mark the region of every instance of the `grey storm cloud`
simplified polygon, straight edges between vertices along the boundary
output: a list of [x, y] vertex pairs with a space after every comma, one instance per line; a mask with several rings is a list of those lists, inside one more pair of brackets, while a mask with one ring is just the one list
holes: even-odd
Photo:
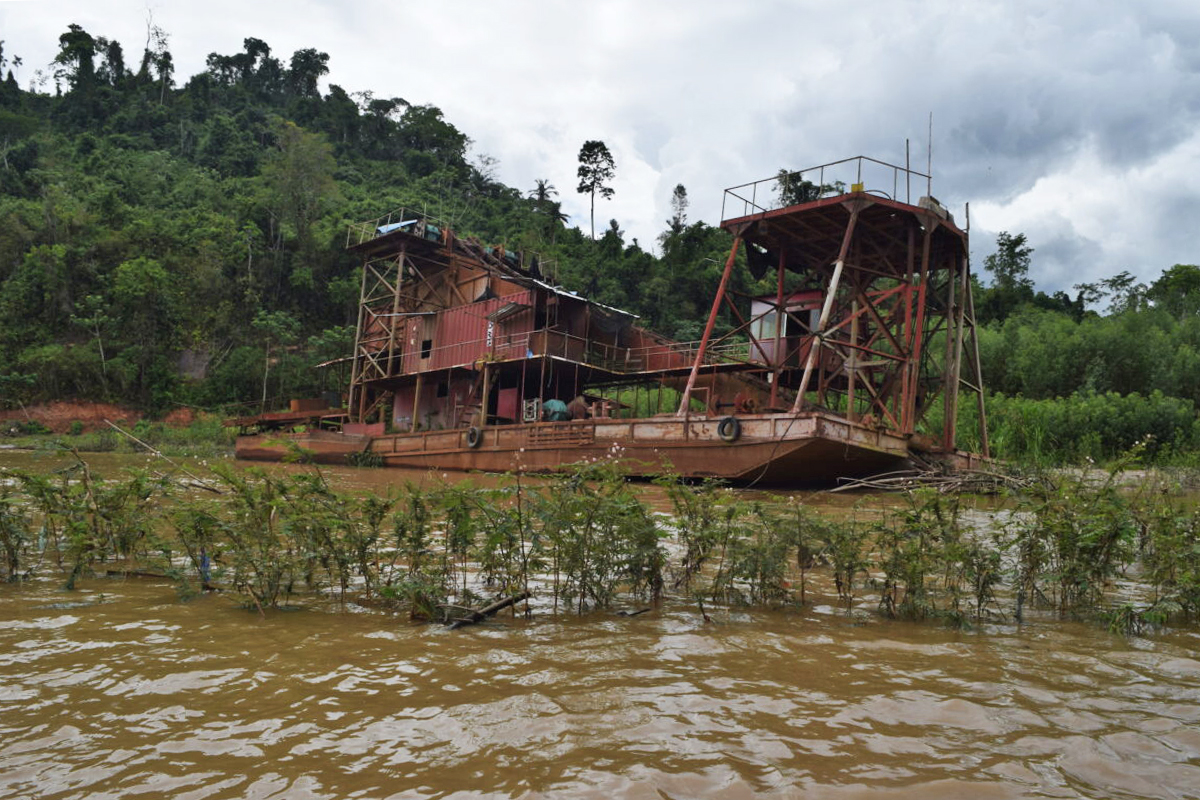
[[691, 199], [690, 219], [718, 223], [724, 187], [858, 154], [903, 164], [907, 139], [913, 167], [923, 172], [931, 143], [935, 193], [962, 220], [969, 201], [974, 264], [981, 265], [999, 231], [1025, 232], [1034, 249], [1033, 278], [1051, 292], [1128, 269], [1149, 282], [1171, 264], [1200, 262], [1193, 231], [1200, 185], [1200, 4], [1172, 0], [1067, 2], [911, 0], [870, 1], [841, 7], [806, 0], [613, 0], [589, 4], [536, 0], [413, 2], [408, 0], [308, 1], [73, 0], [0, 0], [0, 33], [6, 53], [23, 55], [22, 85], [53, 58], [59, 36], [71, 22], [123, 43], [130, 60], [145, 40], [148, 11], [167, 33], [181, 78], [201, 71], [208, 52], [236, 53], [247, 35], [263, 39], [284, 59], [294, 50], [312, 46], [330, 54], [330, 83], [437, 106], [474, 141], [474, 153], [498, 159], [497, 178], [524, 190], [543, 177], [555, 184], [574, 223], [587, 220], [586, 200], [574, 192], [576, 156], [584, 139], [605, 139], [617, 159], [616, 197], [597, 206], [597, 219], [617, 218], [628, 236], [649, 247], [663, 229], [674, 185], [685, 184]]

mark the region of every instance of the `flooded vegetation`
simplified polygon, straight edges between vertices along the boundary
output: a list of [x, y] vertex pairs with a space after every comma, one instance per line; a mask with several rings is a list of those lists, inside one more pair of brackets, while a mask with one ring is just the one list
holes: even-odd
[[[280, 467], [263, 472], [221, 468], [203, 474], [220, 493], [184, 486], [131, 459], [42, 461], [7, 453], [0, 497], [5, 584], [0, 591], [0, 797], [104, 797], [150, 792], [185, 797], [753, 796], [894, 797], [1179, 797], [1193, 792], [1200, 774], [1196, 513], [1189, 497], [1162, 477], [1122, 486], [1112, 473], [1059, 475], [1022, 497], [987, 503], [938, 493], [859, 497], [767, 494], [673, 481], [633, 485], [606, 467], [538, 480], [489, 477], [455, 484], [424, 474], [398, 489], [384, 486], [396, 473]], [[439, 623], [525, 590], [533, 596], [468, 630], [452, 631]]]

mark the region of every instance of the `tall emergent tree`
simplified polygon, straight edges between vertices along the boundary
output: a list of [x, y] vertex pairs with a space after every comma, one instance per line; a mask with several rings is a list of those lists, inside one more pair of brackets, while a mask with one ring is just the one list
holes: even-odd
[[678, 233], [682, 231], [686, 224], [689, 201], [686, 188], [683, 184], [677, 184], [673, 191], [671, 202], [672, 216], [668, 223], [670, 231], [674, 233]]
[[577, 188], [578, 193], [591, 195], [591, 236], [595, 240], [594, 212], [595, 200], [597, 194], [606, 199], [613, 197], [614, 190], [605, 184], [615, 175], [615, 165], [613, 157], [604, 142], [597, 140], [588, 140], [583, 145], [579, 153], [579, 165], [578, 172], [579, 184]]
[[979, 318], [983, 321], [1004, 320], [1025, 304], [1035, 302], [1034, 283], [1028, 275], [1034, 249], [1028, 245], [1025, 234], [1020, 233], [1013, 235], [1003, 231], [997, 237], [996, 252], [984, 258], [984, 269], [992, 275], [992, 286], [979, 303]]
[[1028, 276], [1033, 248], [1028, 246], [1025, 234], [1021, 233], [1012, 236], [1007, 232], [1001, 232], [997, 237], [997, 252], [986, 257], [984, 263], [985, 270], [993, 274], [994, 286], [1008, 290], [1026, 289], [1033, 290], [1033, 281]]

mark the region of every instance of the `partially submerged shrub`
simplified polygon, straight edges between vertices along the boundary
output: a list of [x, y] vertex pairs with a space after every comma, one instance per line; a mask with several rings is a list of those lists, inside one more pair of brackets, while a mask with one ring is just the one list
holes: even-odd
[[[1003, 531], [982, 530], [965, 525], [958, 498], [932, 492], [910, 493], [903, 509], [869, 523], [820, 517], [798, 501], [748, 500], [715, 484], [661, 479], [675, 515], [654, 514], [617, 468], [592, 464], [530, 484], [519, 475], [486, 489], [466, 482], [429, 489], [409, 485], [386, 496], [355, 497], [332, 490], [319, 470], [290, 475], [218, 466], [214, 470], [225, 494], [215, 499], [184, 498], [170, 506], [167, 479], [135, 472], [113, 481], [98, 478], [78, 455], [74, 466], [53, 476], [11, 471], [0, 485], [0, 574], [8, 581], [46, 567], [59, 569], [71, 587], [98, 562], [123, 557], [161, 570], [175, 579], [185, 597], [212, 585], [235, 590], [262, 611], [287, 604], [299, 592], [320, 592], [343, 603], [351, 598], [406, 608], [415, 619], [438, 619], [446, 608], [532, 591], [578, 613], [610, 608], [624, 600], [655, 602], [669, 589], [712, 603], [767, 606], [808, 602], [814, 569], [827, 576], [840, 602], [852, 609], [865, 583], [877, 588], [882, 614], [909, 619], [937, 619], [960, 624], [998, 614], [1004, 589], [1016, 620], [1039, 608], [1063, 616], [1103, 619], [1116, 630], [1134, 632], [1200, 616], [1200, 514], [1164, 483], [1122, 487], [1117, 471], [1050, 475], [1017, 501]], [[1113, 581], [1137, 562], [1147, 595], [1114, 601]], [[159, 528], [168, 519], [169, 539]]]

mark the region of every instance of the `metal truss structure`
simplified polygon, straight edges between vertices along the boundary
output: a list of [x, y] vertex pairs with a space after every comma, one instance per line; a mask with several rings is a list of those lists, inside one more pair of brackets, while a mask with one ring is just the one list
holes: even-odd
[[[970, 276], [968, 234], [937, 201], [927, 194], [915, 204], [898, 201], [885, 192], [866, 190], [861, 177], [846, 193], [842, 182], [827, 183], [824, 177], [849, 167], [862, 176], [864, 165], [892, 172], [891, 188], [910, 185], [914, 176], [929, 185], [928, 175], [861, 157], [726, 190], [726, 206], [749, 212], [723, 220], [722, 226], [736, 236], [685, 395], [690, 393], [721, 306], [727, 306], [738, 324], [722, 338], [747, 337], [771, 384], [770, 406], [796, 414], [809, 410], [834, 411], [853, 423], [909, 436], [933, 432], [939, 450], [956, 449], [960, 393], [964, 390], [976, 396], [979, 452], [989, 454], [978, 343]], [[739, 311], [726, 286], [740, 248], [744, 249], [746, 265], [759, 280], [774, 271], [777, 290], [769, 311], [749, 319]], [[770, 196], [770, 185], [775, 184], [775, 194], [802, 201], [768, 207], [758, 198]], [[803, 183], [808, 194], [782, 191], [781, 180]], [[793, 301], [799, 291], [816, 300], [806, 307]], [[822, 176], [813, 184], [803, 176]]]

